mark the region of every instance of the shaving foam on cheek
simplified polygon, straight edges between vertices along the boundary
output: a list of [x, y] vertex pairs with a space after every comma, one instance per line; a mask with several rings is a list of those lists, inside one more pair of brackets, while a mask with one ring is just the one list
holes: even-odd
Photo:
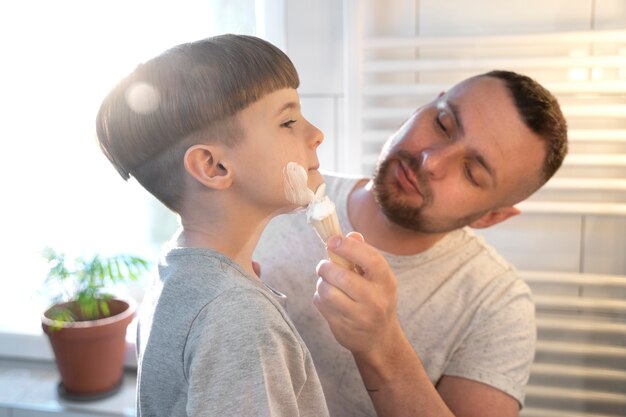
[[300, 206], [306, 206], [314, 199], [315, 195], [312, 190], [309, 189], [307, 184], [308, 180], [307, 170], [299, 164], [295, 162], [289, 162], [285, 167], [283, 171], [284, 175], [284, 191], [286, 199], [291, 203]]

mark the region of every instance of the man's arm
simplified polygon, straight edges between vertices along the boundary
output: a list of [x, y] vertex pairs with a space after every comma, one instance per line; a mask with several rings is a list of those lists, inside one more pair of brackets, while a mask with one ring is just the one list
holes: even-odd
[[421, 361], [403, 331], [396, 313], [397, 299], [396, 279], [388, 264], [375, 248], [363, 242], [359, 234], [350, 234], [351, 239], [332, 237], [328, 242], [329, 249], [359, 265], [362, 275], [323, 260], [317, 267], [320, 278], [314, 298], [315, 305], [324, 317], [338, 342], [352, 352], [356, 364], [379, 417], [429, 416], [486, 417], [517, 417], [519, 407], [517, 401], [503, 392], [484, 384], [462, 378], [446, 376], [442, 377], [436, 389], [431, 383]]
[[437, 385], [438, 392], [451, 410], [455, 416], [470, 417], [497, 416], [519, 416], [519, 404], [517, 400], [501, 391], [488, 385], [464, 378], [444, 375], [440, 380]]

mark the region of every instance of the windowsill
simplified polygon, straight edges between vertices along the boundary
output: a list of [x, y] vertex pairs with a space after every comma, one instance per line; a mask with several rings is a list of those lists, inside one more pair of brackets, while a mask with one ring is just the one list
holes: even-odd
[[[39, 327], [39, 330], [31, 329], [25, 330], [19, 332], [0, 329], [0, 359], [11, 359], [54, 362], [54, 356], [47, 337]], [[136, 360], [135, 340], [136, 336], [136, 319], [134, 319], [128, 327], [126, 337], [127, 344], [125, 358], [125, 367], [130, 370], [136, 370], [137, 363]]]
[[127, 331], [127, 339], [124, 380], [121, 389], [109, 398], [87, 402], [68, 401], [59, 396], [57, 388], [60, 379], [54, 360], [54, 356], [47, 337], [39, 327], [38, 331], [33, 328], [17, 332], [11, 329], [1, 329], [0, 334], [0, 416], [52, 416], [56, 414], [69, 417], [86, 417], [96, 415], [107, 417], [126, 417], [135, 415], [136, 358], [135, 349], [136, 321], [134, 319]]
[[96, 415], [108, 417], [130, 417], [135, 415], [135, 393], [136, 375], [134, 371], [126, 371], [120, 390], [110, 397], [101, 400], [85, 402], [68, 401], [59, 396], [57, 392], [59, 377], [55, 364], [48, 361], [20, 360], [15, 359], [0, 359], [0, 416], [52, 416], [56, 414], [68, 417], [84, 417]]

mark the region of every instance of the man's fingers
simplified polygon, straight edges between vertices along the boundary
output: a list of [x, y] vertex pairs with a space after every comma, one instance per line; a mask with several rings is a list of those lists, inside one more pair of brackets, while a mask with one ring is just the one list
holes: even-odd
[[[328, 260], [321, 260], [316, 269], [317, 273], [321, 278], [318, 281], [318, 293], [320, 289], [320, 285], [330, 286], [338, 291], [340, 291], [347, 297], [353, 300], [357, 299], [357, 288], [350, 283], [350, 277], [355, 276], [359, 278], [354, 271], [346, 269]], [[326, 296], [326, 293], [320, 295]]]
[[362, 234], [357, 232], [351, 232], [346, 235], [349, 238], [362, 242], [366, 241], [365, 240]]
[[325, 317], [327, 321], [335, 323], [340, 322], [352, 322], [355, 315], [360, 318], [365, 315], [361, 312], [363, 307], [355, 300], [339, 288], [333, 285], [323, 278], [319, 278], [317, 284], [315, 293], [313, 299], [315, 305], [320, 312]]
[[329, 250], [347, 259], [356, 265], [361, 273], [368, 278], [374, 278], [382, 275], [385, 270], [386, 262], [382, 255], [375, 248], [363, 241], [363, 237], [358, 233], [352, 233], [347, 237], [337, 235], [330, 238], [327, 242], [327, 246]]

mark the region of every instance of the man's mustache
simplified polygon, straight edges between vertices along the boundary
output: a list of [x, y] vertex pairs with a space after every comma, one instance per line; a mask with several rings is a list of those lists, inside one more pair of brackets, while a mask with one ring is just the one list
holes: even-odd
[[421, 193], [425, 199], [430, 200], [432, 193], [429, 184], [428, 180], [428, 176], [422, 168], [422, 163], [423, 159], [419, 156], [404, 150], [399, 150], [394, 156], [399, 160], [403, 161], [416, 177], [420, 188]]

